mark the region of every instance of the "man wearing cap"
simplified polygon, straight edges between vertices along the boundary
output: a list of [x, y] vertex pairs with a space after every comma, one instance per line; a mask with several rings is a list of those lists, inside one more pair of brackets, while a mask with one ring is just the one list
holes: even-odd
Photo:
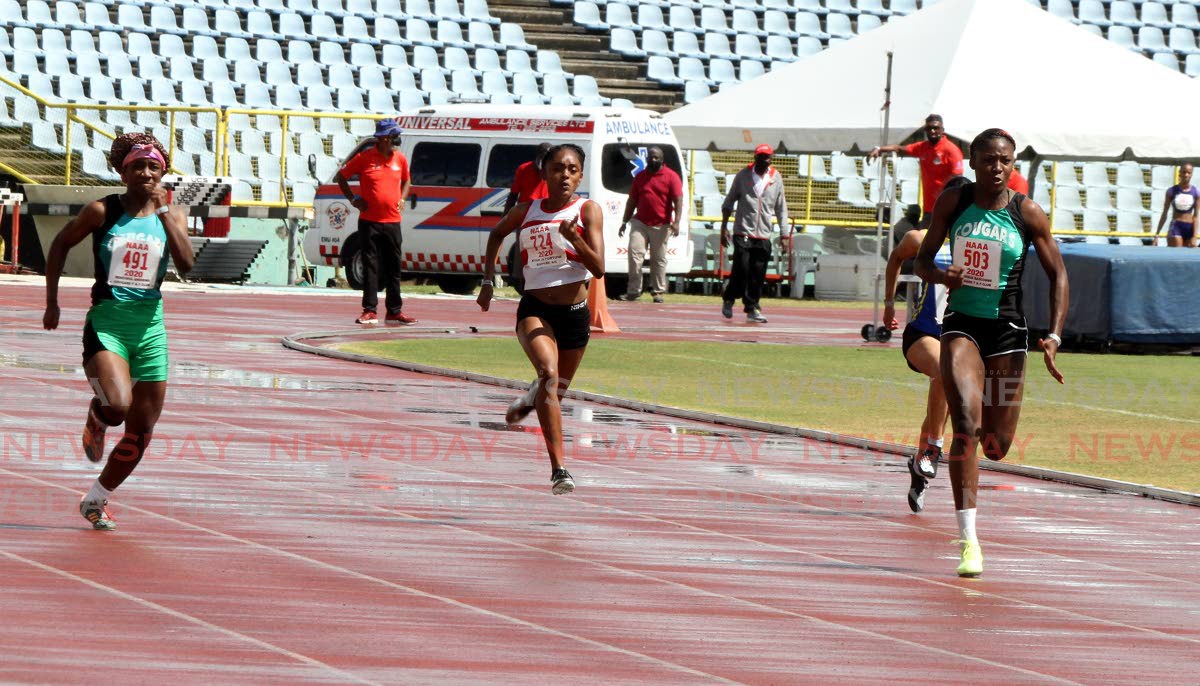
[[919, 159], [922, 191], [922, 227], [927, 228], [932, 217], [933, 206], [946, 183], [951, 177], [964, 174], [963, 162], [964, 160], [961, 149], [944, 135], [944, 124], [941, 115], [929, 114], [925, 120], [924, 131], [926, 139], [906, 146], [894, 145], [877, 146], [868, 153], [867, 160], [875, 160], [881, 153], [895, 152], [901, 155], [915, 157]]
[[652, 146], [647, 149], [646, 167], [634, 177], [629, 193], [622, 223], [617, 237], [623, 237], [632, 219], [632, 228], [628, 249], [628, 273], [627, 292], [618, 299], [629, 301], [637, 300], [642, 292], [642, 263], [648, 251], [650, 256], [650, 291], [654, 303], [663, 303], [666, 290], [667, 243], [671, 237], [678, 236], [683, 209], [682, 183], [679, 174], [665, 165], [662, 147]]
[[727, 225], [736, 205], [733, 242], [734, 246], [730, 278], [724, 291], [722, 314], [727, 320], [733, 317], [733, 302], [741, 297], [748, 322], [766, 323], [767, 319], [761, 314], [759, 302], [771, 253], [772, 220], [778, 222], [781, 233], [789, 233], [783, 177], [770, 163], [773, 153], [772, 146], [761, 144], [755, 148], [754, 161], [735, 175], [722, 206], [722, 219], [720, 239], [722, 250], [729, 244]]
[[[359, 211], [358, 230], [363, 262], [363, 280], [362, 313], [355, 323], [377, 325], [378, 277], [380, 259], [386, 260], [388, 276], [386, 286], [386, 324], [413, 324], [416, 320], [402, 313], [402, 299], [400, 291], [402, 250], [401, 209], [411, 187], [408, 160], [398, 149], [402, 130], [394, 118], [377, 121], [375, 145], [355, 155], [336, 175], [336, 180], [344, 196]], [[347, 180], [358, 176], [359, 194], [355, 195]], [[383, 255], [379, 254], [377, 242], [383, 245]]]

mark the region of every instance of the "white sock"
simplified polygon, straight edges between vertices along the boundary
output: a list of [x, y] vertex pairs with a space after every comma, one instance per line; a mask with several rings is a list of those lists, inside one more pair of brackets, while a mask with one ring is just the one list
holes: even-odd
[[91, 502], [103, 502], [108, 500], [111, 496], [113, 491], [107, 489], [101, 485], [98, 479], [96, 479], [84, 499]]
[[956, 516], [960, 532], [960, 539], [970, 541], [977, 541], [975, 528], [976, 508], [968, 508], [966, 509], [956, 510]]
[[934, 446], [940, 449], [944, 447], [944, 439], [941, 437], [935, 439], [931, 438], [926, 438], [926, 444]]

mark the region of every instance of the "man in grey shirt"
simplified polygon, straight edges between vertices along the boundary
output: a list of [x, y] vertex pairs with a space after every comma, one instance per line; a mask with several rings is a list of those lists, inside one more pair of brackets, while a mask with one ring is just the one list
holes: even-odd
[[767, 319], [761, 314], [759, 302], [771, 253], [772, 220], [778, 221], [781, 233], [789, 231], [783, 177], [770, 163], [773, 153], [771, 145], [761, 144], [756, 147], [754, 161], [735, 175], [722, 206], [721, 243], [723, 251], [729, 244], [728, 222], [736, 207], [733, 238], [734, 248], [730, 277], [723, 294], [723, 317], [732, 319], [734, 301], [741, 297], [748, 322], [766, 323]]

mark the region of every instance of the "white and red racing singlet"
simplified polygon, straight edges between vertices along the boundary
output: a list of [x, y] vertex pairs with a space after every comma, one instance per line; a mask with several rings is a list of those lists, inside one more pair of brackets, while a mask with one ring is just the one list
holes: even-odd
[[543, 199], [532, 201], [519, 229], [519, 241], [526, 289], [537, 289], [588, 280], [592, 275], [580, 261], [572, 246], [559, 232], [560, 222], [576, 219], [578, 232], [582, 233], [584, 229], [581, 211], [586, 198], [578, 198], [554, 213], [542, 210]]

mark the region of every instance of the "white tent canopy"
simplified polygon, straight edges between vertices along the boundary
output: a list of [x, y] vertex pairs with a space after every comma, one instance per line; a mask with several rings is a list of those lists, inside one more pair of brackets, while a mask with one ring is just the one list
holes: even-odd
[[900, 142], [922, 127], [927, 113], [943, 115], [947, 134], [968, 141], [985, 128], [1002, 127], [1014, 135], [1019, 153], [1051, 159], [1164, 161], [1200, 157], [1200, 129], [1190, 117], [1200, 109], [1200, 85], [1185, 75], [1158, 64], [1020, 0], [945, 0], [782, 68], [667, 114], [683, 148], [747, 150], [764, 141], [789, 152], [866, 151], [879, 143], [887, 51], [894, 53], [890, 144]]

